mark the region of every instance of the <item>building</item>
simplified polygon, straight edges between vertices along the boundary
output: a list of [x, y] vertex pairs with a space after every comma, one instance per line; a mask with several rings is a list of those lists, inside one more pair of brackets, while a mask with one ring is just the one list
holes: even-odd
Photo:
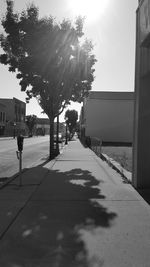
[[23, 134], [25, 134], [25, 130], [26, 126], [25, 123], [26, 107], [26, 103], [23, 102], [16, 98], [8, 99], [4, 98], [0, 98], [0, 104], [4, 106], [5, 112], [5, 121], [4, 130], [3, 134], [6, 136], [14, 136], [18, 134], [20, 132]]
[[104, 142], [127, 143], [132, 143], [133, 139], [133, 121], [134, 99], [134, 92], [111, 92], [91, 91], [88, 97], [84, 99], [83, 107], [81, 113], [80, 119], [81, 123], [81, 129], [82, 135], [94, 137], [100, 138], [99, 139]]
[[36, 134], [37, 135], [42, 135], [49, 134], [50, 129], [50, 125], [49, 120], [48, 118], [37, 118], [36, 129], [35, 128]]
[[[50, 130], [50, 122], [48, 118], [37, 118], [37, 121], [35, 129], [35, 133], [38, 135], [42, 135], [49, 134]], [[63, 134], [64, 136], [65, 130], [65, 124], [61, 122], [59, 122], [59, 132]], [[54, 122], [54, 132], [56, 135], [57, 129], [57, 122]]]
[[137, 188], [150, 188], [150, 161], [149, 163], [150, 155], [150, 0], [141, 0], [137, 9], [136, 18], [136, 47], [135, 82], [135, 95], [134, 130], [133, 155], [133, 185]]
[[3, 136], [5, 131], [6, 119], [6, 109], [5, 105], [4, 105], [0, 103], [0, 136]]

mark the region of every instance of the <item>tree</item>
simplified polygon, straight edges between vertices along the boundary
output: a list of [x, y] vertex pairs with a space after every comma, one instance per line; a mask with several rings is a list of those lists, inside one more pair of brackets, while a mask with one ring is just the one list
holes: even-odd
[[29, 130], [29, 136], [32, 136], [33, 135], [33, 131], [35, 124], [36, 126], [37, 120], [37, 116], [35, 115], [29, 115], [27, 116], [26, 117], [26, 124]]
[[13, 12], [13, 3], [11, 0], [7, 0], [7, 11], [5, 16], [2, 20], [2, 25], [5, 31], [5, 35], [1, 33], [0, 40], [1, 46], [3, 49], [4, 53], [0, 55], [0, 61], [1, 63], [9, 66], [9, 71], [16, 72], [16, 76], [20, 81], [21, 91], [25, 91], [27, 95], [27, 103], [33, 96], [37, 99], [44, 112], [48, 115], [50, 122], [50, 159], [54, 158], [54, 141], [53, 137], [54, 133], [54, 120], [64, 109], [68, 105], [70, 100], [81, 102], [84, 96], [86, 96], [91, 89], [91, 85], [94, 79], [94, 71], [93, 66], [96, 61], [95, 57], [92, 53], [93, 47], [92, 42], [87, 40], [81, 43], [80, 40], [83, 35], [83, 19], [79, 17], [73, 25], [70, 20], [64, 20], [60, 23], [56, 23], [55, 19], [51, 16], [47, 18], [39, 18], [38, 8], [32, 4], [20, 14]]
[[72, 137], [77, 125], [78, 116], [78, 112], [75, 110], [70, 110], [68, 109], [65, 114], [65, 120], [69, 130], [70, 134], [71, 138]]

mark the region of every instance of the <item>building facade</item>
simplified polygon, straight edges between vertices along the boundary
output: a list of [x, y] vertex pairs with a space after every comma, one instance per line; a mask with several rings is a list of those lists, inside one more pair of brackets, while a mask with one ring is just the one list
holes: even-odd
[[[35, 134], [38, 135], [46, 135], [50, 133], [50, 123], [49, 118], [37, 118], [37, 122], [35, 128]], [[63, 122], [59, 122], [59, 132], [63, 134], [64, 135], [66, 128], [65, 129], [65, 124]], [[54, 134], [56, 134], [57, 130], [57, 122], [54, 122]]]
[[25, 134], [26, 125], [25, 124], [26, 106], [26, 103], [23, 102], [16, 98], [8, 99], [4, 98], [0, 98], [0, 105], [4, 106], [5, 112], [5, 119], [3, 135], [8, 136], [15, 136], [20, 132], [23, 134]]
[[37, 122], [35, 128], [35, 134], [38, 135], [45, 135], [49, 134], [50, 129], [50, 125], [49, 120], [48, 118], [37, 118]]
[[0, 103], [0, 136], [3, 136], [5, 131], [6, 119], [6, 109], [5, 105], [4, 105]]
[[81, 129], [82, 135], [99, 138], [102, 142], [126, 143], [132, 143], [133, 139], [133, 127], [134, 93], [132, 92], [110, 92], [90, 91], [89, 97], [85, 98], [83, 106], [81, 113], [81, 119], [80, 117], [81, 125]]
[[150, 187], [150, 165], [149, 161], [150, 157], [150, 0], [140, 0], [136, 15], [136, 62], [135, 67], [136, 65], [135, 72], [135, 100], [134, 123], [134, 131], [133, 154], [133, 185], [137, 188], [146, 188]]

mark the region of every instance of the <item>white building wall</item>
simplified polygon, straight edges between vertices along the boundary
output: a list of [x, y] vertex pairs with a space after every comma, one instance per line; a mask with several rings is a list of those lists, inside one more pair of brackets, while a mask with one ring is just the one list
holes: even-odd
[[85, 135], [99, 138], [103, 141], [108, 142], [132, 142], [133, 136], [133, 112], [134, 106], [133, 99], [115, 99], [92, 99], [88, 98], [86, 102], [85, 107]]

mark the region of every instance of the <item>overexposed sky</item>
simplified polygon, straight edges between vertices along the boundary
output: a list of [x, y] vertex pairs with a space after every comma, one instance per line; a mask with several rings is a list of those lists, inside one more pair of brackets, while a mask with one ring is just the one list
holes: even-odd
[[[138, 4], [138, 0], [36, 0], [32, 1], [24, 0], [14, 0], [14, 9], [17, 11], [22, 11], [29, 2], [34, 2], [39, 8], [40, 16], [51, 15], [55, 17], [57, 21], [61, 21], [64, 18], [69, 18], [74, 19], [79, 13], [86, 16], [85, 25], [84, 27], [85, 37], [92, 39], [95, 46], [94, 52], [98, 61], [95, 66], [95, 80], [93, 84], [92, 90], [101, 91], [134, 91], [135, 56], [135, 37], [136, 11]], [[20, 91], [19, 80], [17, 80], [14, 73], [10, 73], [7, 66], [0, 65], [0, 98], [10, 98], [15, 97], [25, 102], [25, 93]], [[40, 117], [46, 117], [46, 115], [41, 113], [41, 109], [34, 98], [27, 106], [27, 114], [34, 114]], [[5, 0], [0, 0], [0, 16], [5, 15], [6, 7]], [[79, 113], [80, 109], [80, 105], [75, 103], [67, 108], [72, 109], [76, 109]], [[60, 119], [62, 121], [65, 115], [62, 115]]]

